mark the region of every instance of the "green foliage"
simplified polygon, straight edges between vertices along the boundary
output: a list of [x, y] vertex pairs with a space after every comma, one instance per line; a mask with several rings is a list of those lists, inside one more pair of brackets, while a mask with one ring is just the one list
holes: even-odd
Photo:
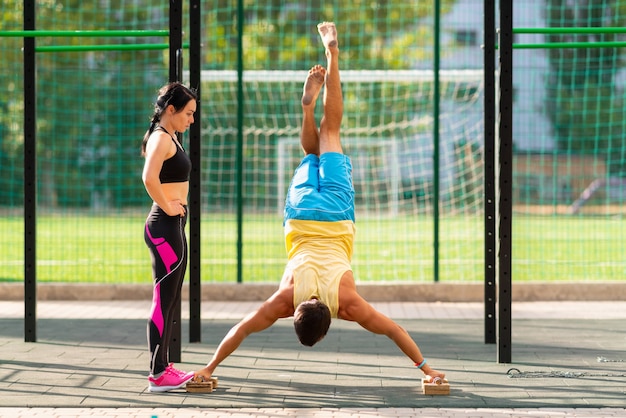
[[[397, 0], [383, 0], [374, 2], [361, 0], [340, 4], [335, 3], [287, 2], [280, 0], [265, 1], [262, 5], [255, 1], [244, 1], [243, 31], [243, 68], [249, 70], [262, 69], [285, 70], [298, 70], [312, 66], [319, 62], [321, 45], [315, 26], [322, 21], [333, 21], [337, 23], [341, 38], [340, 47], [344, 52], [342, 58], [346, 67], [364, 69], [405, 69], [426, 50], [432, 45], [432, 32], [420, 23], [433, 17], [433, 2], [409, 2]], [[230, 1], [220, 0], [217, 4], [206, 11], [207, 35], [210, 40], [206, 53], [206, 68], [213, 69], [232, 68], [237, 61], [238, 13]], [[442, 13], [449, 11], [455, 0], [442, 0]]]
[[[39, 202], [45, 206], [83, 207], [132, 206], [145, 203], [146, 195], [139, 180], [142, 162], [138, 155], [140, 139], [147, 126], [156, 89], [167, 80], [168, 51], [94, 52], [37, 53], [37, 120], [38, 128], [37, 147], [40, 181]], [[239, 46], [241, 42], [242, 69], [247, 70], [305, 70], [325, 59], [315, 25], [324, 20], [336, 21], [340, 32], [343, 67], [357, 69], [397, 69], [408, 68], [431, 51], [432, 40], [431, 21], [433, 3], [390, 0], [374, 2], [359, 0], [347, 4], [271, 1], [261, 3], [247, 0], [240, 15], [232, 1], [220, 0], [203, 4], [203, 69], [236, 69], [239, 65]], [[85, 2], [77, 0], [37, 0], [36, 5], [36, 30], [111, 30], [168, 28], [169, 7], [167, 3], [115, 0], [100, 2]], [[2, 38], [3, 59], [0, 63], [0, 93], [10, 101], [0, 104], [1, 145], [2, 179], [13, 178], [20, 170], [23, 136], [20, 122], [22, 71], [21, 38]], [[294, 94], [292, 103], [261, 104], [253, 100], [246, 103], [246, 126], [264, 126], [274, 122], [274, 115], [287, 114], [284, 109], [298, 103], [298, 94]], [[168, 42], [164, 39], [50, 37], [36, 39], [36, 46], [73, 45], [148, 42]], [[3, 4], [1, 30], [22, 30], [23, 1], [19, 0], [5, 0]], [[388, 112], [371, 112], [382, 123], [390, 117], [390, 112], [411, 113], [417, 105], [408, 85], [398, 109], [387, 108]], [[377, 106], [386, 94], [384, 86], [369, 89], [356, 106]], [[213, 118], [230, 117], [229, 126], [237, 126], [232, 118], [238, 111], [236, 101], [217, 105], [223, 113], [207, 115], [208, 126]], [[2, 202], [18, 203], [20, 182], [12, 182], [4, 189], [9, 197]], [[265, 97], [274, 97], [273, 89], [285, 89], [285, 85], [260, 86]], [[285, 125], [273, 127], [279, 129], [297, 126], [298, 120], [285, 120]], [[454, 0], [444, 0], [441, 5], [444, 13], [453, 5]], [[236, 143], [236, 138], [221, 138], [228, 143]], [[222, 155], [224, 164], [229, 165], [228, 155]], [[239, 17], [243, 23], [240, 40]]]
[[[38, 170], [40, 181], [39, 202], [46, 206], [80, 207], [137, 205], [147, 202], [140, 179], [142, 161], [139, 155], [140, 140], [147, 127], [156, 90], [167, 81], [167, 56], [161, 51], [105, 52], [107, 51], [79, 52], [37, 53], [37, 138]], [[138, 2], [129, 3], [121, 0], [109, 0], [104, 14], [101, 2], [59, 1], [49, 0], [36, 3], [36, 30], [168, 29], [168, 4], [148, 7]], [[1, 96], [11, 98], [5, 108], [22, 108], [21, 50], [22, 38], [1, 38], [4, 59], [0, 63], [0, 77], [2, 89], [11, 89]], [[23, 138], [22, 129], [17, 119], [19, 112], [0, 112], [0, 126], [5, 126], [0, 142], [4, 156], [13, 161], [21, 160]], [[36, 37], [36, 46], [65, 45], [86, 45], [168, 42], [164, 39], [57, 37]], [[22, 1], [9, 0], [3, 3], [4, 17], [1, 30], [22, 30]]]
[[[622, 175], [626, 170], [623, 158], [615, 159], [615, 152], [626, 147], [626, 125], [624, 121], [624, 90], [616, 86], [615, 79], [616, 73], [623, 65], [625, 57], [618, 48], [587, 48], [581, 49], [549, 49], [550, 77], [546, 82], [548, 115], [551, 121], [559, 150], [596, 154], [600, 151], [605, 153], [610, 173], [614, 175]], [[622, 27], [626, 25], [626, 4], [617, 0], [583, 1], [573, 5], [563, 0], [546, 0], [547, 6], [546, 20], [549, 27]], [[619, 35], [613, 34], [582, 34], [578, 35], [549, 35], [548, 42], [582, 42], [615, 41]]]

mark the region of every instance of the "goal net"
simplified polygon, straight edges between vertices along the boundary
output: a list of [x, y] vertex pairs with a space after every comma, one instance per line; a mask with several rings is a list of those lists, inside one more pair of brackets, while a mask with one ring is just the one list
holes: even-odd
[[[344, 97], [344, 116], [341, 135], [345, 153], [353, 160], [353, 176], [357, 197], [357, 212], [369, 216], [393, 216], [404, 213], [431, 213], [434, 203], [435, 166], [434, 107], [434, 76], [432, 71], [418, 70], [390, 71], [365, 71], [343, 70], [341, 74]], [[209, 162], [205, 176], [209, 181], [209, 188], [220, 196], [220, 204], [225, 199], [235, 202], [234, 190], [235, 162], [225, 165], [235, 154], [237, 132], [242, 132], [244, 143], [243, 169], [246, 206], [255, 210], [281, 213], [284, 198], [291, 176], [302, 155], [299, 140], [301, 115], [300, 98], [307, 71], [247, 71], [243, 73], [241, 91], [245, 117], [236, 123], [237, 75], [236, 71], [204, 71], [202, 75], [204, 96], [209, 97], [208, 103], [203, 103], [203, 113], [209, 117], [210, 123], [202, 137], [210, 138], [206, 158]], [[440, 74], [439, 196], [441, 208], [455, 212], [476, 212], [481, 210], [483, 122], [483, 70], [443, 70]], [[318, 100], [317, 117], [321, 117], [322, 103]]]

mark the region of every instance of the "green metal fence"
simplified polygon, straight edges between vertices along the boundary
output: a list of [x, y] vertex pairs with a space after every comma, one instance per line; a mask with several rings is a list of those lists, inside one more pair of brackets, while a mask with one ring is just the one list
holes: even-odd
[[[206, 282], [279, 282], [285, 260], [281, 211], [286, 186], [299, 157], [300, 94], [307, 69], [325, 60], [315, 27], [320, 20], [336, 20], [340, 34], [345, 110], [342, 132], [347, 152], [352, 156], [357, 197], [357, 239], [353, 267], [360, 282], [482, 282], [483, 276], [484, 88], [482, 70], [482, 1], [441, 1], [440, 49], [434, 49], [434, 2], [389, 1], [372, 8], [372, 2], [319, 6], [278, 1], [245, 3], [243, 32], [238, 32], [236, 5], [225, 1], [203, 3], [202, 55], [202, 180], [201, 275]], [[150, 202], [141, 182], [140, 142], [148, 124], [156, 89], [168, 80], [167, 34], [169, 6], [111, 0], [108, 7], [60, 1], [37, 2], [37, 29], [48, 33], [37, 40], [37, 160], [38, 182], [37, 253], [39, 282], [150, 283], [150, 259], [141, 234]], [[624, 148], [624, 34], [626, 1], [581, 2], [575, 12], [564, 1], [516, 1], [516, 49], [514, 57], [514, 160], [513, 281], [621, 281], [626, 267], [623, 257]], [[24, 279], [23, 154], [22, 1], [4, 1], [0, 33], [0, 214], [0, 280], [20, 282]], [[433, 63], [436, 55], [440, 63], [439, 109], [435, 109]], [[439, 146], [434, 145], [433, 121], [440, 120]], [[574, 34], [568, 27], [588, 28]]]

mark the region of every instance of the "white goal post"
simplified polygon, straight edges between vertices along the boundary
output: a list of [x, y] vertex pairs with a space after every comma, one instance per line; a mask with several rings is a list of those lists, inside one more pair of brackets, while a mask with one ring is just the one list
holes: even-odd
[[[386, 82], [409, 82], [416, 83], [426, 81], [430, 82], [434, 81], [434, 70], [419, 70], [341, 70], [341, 83]], [[242, 72], [243, 82], [274, 82], [278, 83], [289, 82], [304, 83], [309, 70], [246, 70]], [[439, 82], [454, 82], [459, 81], [483, 83], [483, 69], [444, 69], [439, 71]], [[236, 82], [238, 78], [238, 72], [234, 70], [201, 70], [201, 80], [207, 82]], [[184, 74], [185, 79], [190, 78], [187, 70]]]

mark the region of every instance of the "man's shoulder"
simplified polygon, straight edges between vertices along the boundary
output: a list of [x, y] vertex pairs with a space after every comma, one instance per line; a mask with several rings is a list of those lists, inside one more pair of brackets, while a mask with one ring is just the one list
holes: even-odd
[[292, 316], [294, 312], [293, 301], [293, 297], [289, 297], [289, 292], [285, 289], [279, 289], [258, 308], [257, 313], [266, 317], [270, 317], [275, 320]]
[[343, 274], [340, 280], [339, 284], [338, 291], [340, 297], [360, 297], [358, 293], [353, 273], [350, 269]]
[[367, 310], [365, 308], [369, 303], [359, 294], [353, 278], [352, 272], [346, 272], [341, 280], [338, 292], [338, 299], [339, 303], [338, 318], [346, 320], [357, 320]]
[[278, 288], [270, 298], [267, 301], [277, 305], [284, 305], [289, 306], [293, 309], [294, 286], [293, 279], [289, 280], [283, 280]]

